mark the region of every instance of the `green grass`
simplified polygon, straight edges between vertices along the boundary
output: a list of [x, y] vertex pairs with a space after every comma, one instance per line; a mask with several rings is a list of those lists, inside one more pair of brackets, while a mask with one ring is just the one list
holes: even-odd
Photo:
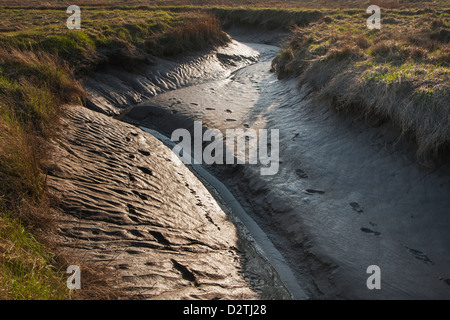
[[[83, 8], [81, 30], [67, 30], [66, 21], [69, 15], [64, 10], [58, 9], [39, 10], [33, 9], [5, 9], [0, 11], [0, 20], [3, 26], [0, 36], [0, 45], [16, 48], [22, 50], [37, 50], [46, 52], [56, 55], [74, 66], [77, 73], [92, 70], [104, 63], [133, 63], [145, 60], [145, 55], [165, 56], [178, 54], [195, 49], [205, 49], [220, 44], [224, 44], [229, 40], [222, 31], [218, 22], [214, 17], [205, 13], [186, 11], [180, 12], [166, 11], [159, 9], [150, 10], [126, 9], [110, 9], [90, 7]], [[24, 10], [28, 15], [23, 16]]]
[[[156, 6], [184, 6], [219, 7], [264, 8], [280, 8], [284, 9], [291, 8], [311, 8], [315, 9], [326, 8], [367, 8], [369, 4], [365, 1], [357, 0], [266, 0], [159, 0], [155, 1], [151, 0], [81, 0], [76, 3], [81, 6], [116, 6], [133, 8], [137, 7]], [[425, 0], [421, 1], [415, 0], [374, 0], [369, 2], [389, 9], [414, 7], [425, 8], [429, 6], [440, 7], [447, 7], [448, 1], [441, 0], [437, 1], [433, 0]], [[0, 5], [29, 7], [27, 6], [62, 7], [67, 3], [62, 1], [55, 1], [51, 2], [39, 0], [29, 0], [25, 2], [17, 0], [0, 0]]]
[[58, 122], [60, 105], [64, 103], [80, 103], [84, 93], [72, 74], [71, 69], [53, 56], [46, 53], [1, 48], [0, 53], [0, 232], [0, 298], [9, 299], [60, 299], [68, 297], [60, 268], [63, 266], [56, 267], [47, 248], [34, 236], [34, 230], [49, 228], [48, 222], [51, 218], [46, 186], [46, 178], [42, 168], [42, 162], [47, 156], [46, 140], [52, 137]]
[[43, 246], [42, 242], [36, 239], [34, 235], [26, 229], [19, 219], [13, 217], [9, 214], [3, 212], [0, 217], [0, 299], [19, 300], [48, 300], [65, 299], [69, 298], [69, 291], [66, 286], [65, 276], [62, 270], [56, 269], [55, 265], [57, 264], [54, 257], [49, 254], [49, 250]]

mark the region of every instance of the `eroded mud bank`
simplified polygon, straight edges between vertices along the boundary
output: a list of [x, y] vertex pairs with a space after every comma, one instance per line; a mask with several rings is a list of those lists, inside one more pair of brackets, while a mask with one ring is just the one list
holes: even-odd
[[209, 81], [226, 77], [235, 70], [257, 60], [259, 56], [258, 52], [236, 41], [232, 41], [229, 45], [217, 49], [211, 52], [199, 53], [183, 56], [178, 56], [172, 59], [153, 58], [148, 64], [142, 64], [140, 70], [127, 71], [121, 66], [108, 66], [94, 74], [82, 84], [88, 96], [88, 107], [93, 110], [110, 115], [118, 115], [121, 111], [160, 93]]

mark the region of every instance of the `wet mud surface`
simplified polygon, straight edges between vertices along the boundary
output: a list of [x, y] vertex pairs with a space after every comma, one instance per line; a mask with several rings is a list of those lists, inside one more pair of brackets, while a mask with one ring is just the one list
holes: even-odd
[[[383, 129], [369, 127], [362, 121], [349, 119], [335, 114], [330, 108], [316, 103], [307, 87], [297, 88], [295, 79], [279, 81], [270, 71], [270, 61], [278, 51], [277, 47], [247, 42], [249, 47], [259, 53], [259, 61], [241, 68], [222, 78], [160, 94], [137, 105], [125, 114], [124, 120], [154, 129], [170, 137], [174, 129], [182, 128], [193, 129], [193, 121], [202, 121], [203, 127], [221, 130], [241, 128], [280, 130], [280, 169], [274, 176], [260, 176], [259, 171], [260, 165], [214, 165], [207, 168], [228, 187], [244, 208], [261, 227], [289, 263], [298, 281], [311, 298], [377, 299], [406, 298], [445, 299], [450, 298], [450, 288], [446, 279], [450, 278], [450, 219], [447, 211], [450, 206], [450, 175], [448, 166], [431, 169], [422, 166], [398, 149]], [[378, 265], [381, 270], [382, 290], [368, 290], [366, 268], [371, 265]]]
[[197, 177], [181, 162], [173, 161], [172, 152], [153, 136], [134, 126], [79, 106], [68, 106], [63, 117], [62, 128], [53, 146], [53, 161], [48, 166], [48, 184], [51, 192], [59, 198], [61, 211], [58, 216], [57, 240], [73, 264], [88, 263], [100, 266], [115, 276], [116, 287], [128, 294], [124, 298], [167, 299], [289, 299], [290, 295], [263, 256], [255, 248], [245, 228], [237, 227], [229, 208], [219, 203]]

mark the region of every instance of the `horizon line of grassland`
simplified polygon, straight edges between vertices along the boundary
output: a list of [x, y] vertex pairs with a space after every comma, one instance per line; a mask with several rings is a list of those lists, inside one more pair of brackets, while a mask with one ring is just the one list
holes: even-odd
[[398, 137], [413, 142], [416, 146], [416, 157], [422, 163], [439, 160], [449, 152], [450, 144], [450, 9], [440, 10], [431, 9], [397, 10], [386, 10], [381, 7], [381, 30], [367, 29], [368, 14], [363, 9], [353, 13], [343, 11], [339, 12], [329, 12], [316, 21], [306, 26], [295, 28], [272, 63], [272, 68], [280, 78], [294, 76], [299, 78], [299, 86], [308, 84], [321, 100], [326, 100], [336, 111], [368, 119], [377, 123], [376, 126], [386, 123], [392, 124], [399, 132]]
[[51, 2], [39, 0], [28, 0], [26, 3], [19, 0], [0, 0], [0, 5], [30, 7], [30, 6], [39, 7], [51, 7], [75, 4], [85, 6], [127, 6], [131, 7], [164, 6], [169, 6], [222, 7], [230, 7], [253, 8], [257, 7], [290, 9], [295, 8], [366, 8], [370, 5], [377, 5], [389, 9], [393, 9], [430, 6], [436, 7], [449, 7], [450, 0], [424, 0], [420, 1], [414, 0], [369, 0], [365, 1], [357, 0], [259, 0], [154, 0], [80, 0], [75, 3], [72, 1], [64, 1], [62, 0]]
[[84, 275], [83, 288], [75, 295], [66, 288], [65, 259], [50, 239], [54, 227], [52, 211], [57, 204], [47, 190], [45, 168], [51, 154], [51, 148], [48, 141], [57, 138], [58, 125], [63, 105], [83, 102], [84, 92], [79, 81], [87, 73], [104, 63], [120, 63], [132, 68], [133, 64], [143, 62], [148, 55], [173, 55], [223, 44], [229, 41], [216, 18], [205, 13], [126, 10], [82, 10], [82, 30], [68, 30], [66, 26], [68, 15], [65, 10], [14, 9], [0, 10], [0, 299], [30, 299], [111, 298], [111, 288], [95, 284], [100, 276], [92, 276], [91, 286]]

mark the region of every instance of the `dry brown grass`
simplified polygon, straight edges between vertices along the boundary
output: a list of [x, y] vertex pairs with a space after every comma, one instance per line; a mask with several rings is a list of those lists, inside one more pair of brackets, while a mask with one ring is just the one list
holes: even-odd
[[[0, 52], [0, 93], [2, 98], [0, 104], [0, 164], [2, 179], [2, 184], [0, 188], [2, 195], [8, 194], [7, 199], [15, 201], [27, 195], [35, 199], [43, 198], [45, 184], [40, 169], [40, 159], [45, 157], [45, 150], [42, 139], [48, 137], [57, 123], [58, 113], [58, 106], [64, 103], [79, 101], [79, 97], [83, 97], [83, 91], [77, 81], [70, 76], [70, 69], [55, 57], [48, 54], [2, 48]], [[12, 198], [13, 193], [17, 199]]]
[[183, 23], [175, 26], [168, 32], [146, 40], [146, 46], [152, 48], [154, 54], [165, 56], [177, 55], [185, 52], [208, 49], [225, 44], [231, 40], [222, 29], [220, 21], [213, 15], [195, 11], [189, 12], [183, 14]]

